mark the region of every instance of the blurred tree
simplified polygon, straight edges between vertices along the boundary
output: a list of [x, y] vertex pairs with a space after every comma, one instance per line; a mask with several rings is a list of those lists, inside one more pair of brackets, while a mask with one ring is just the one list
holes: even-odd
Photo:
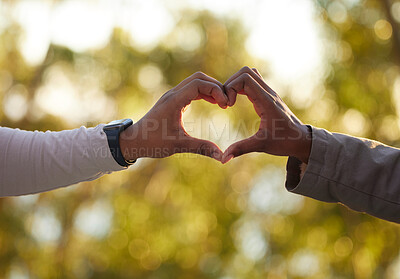
[[[286, 193], [283, 186], [285, 159], [253, 154], [236, 159], [224, 167], [207, 158], [185, 154], [161, 160], [140, 160], [129, 171], [113, 174], [94, 181], [38, 195], [0, 199], [0, 278], [398, 278], [400, 267], [398, 226], [334, 205], [321, 203]], [[18, 42], [24, 31], [14, 22], [0, 33], [0, 99], [3, 109], [0, 113], [0, 125], [31, 130], [63, 130], [81, 124], [93, 125], [122, 117], [140, 118], [163, 93], [194, 72], [202, 71], [223, 81], [244, 65], [252, 65], [256, 61], [245, 52], [246, 31], [239, 22], [219, 17], [206, 12], [184, 11], [173, 31], [154, 48], [146, 51], [138, 49], [124, 30], [115, 29], [108, 45], [101, 49], [78, 53], [59, 45], [51, 45], [42, 65], [29, 66], [19, 51]], [[326, 40], [326, 76], [324, 92], [305, 109], [291, 105], [301, 118], [326, 128], [378, 139], [390, 144], [397, 144], [400, 137], [398, 121], [400, 89], [396, 39], [399, 35], [396, 18], [400, 18], [399, 9], [392, 9], [396, 3], [373, 0], [358, 1], [320, 0], [315, 2]], [[239, 98], [237, 107], [222, 112], [203, 102], [194, 102], [188, 114], [197, 121], [204, 119], [202, 134], [219, 141], [221, 135], [212, 135], [213, 123], [224, 122], [231, 138], [247, 136], [258, 122], [251, 105]], [[74, 88], [65, 93], [64, 88]]]
[[[399, 32], [398, 9], [400, 3], [396, 1], [378, 1], [372, 0], [350, 1], [331, 1], [317, 0], [316, 4], [320, 13], [319, 17], [325, 23], [323, 31], [327, 36], [326, 48], [327, 60], [330, 66], [329, 73], [325, 83], [325, 93], [321, 101], [317, 101], [314, 105], [329, 104], [324, 107], [328, 111], [330, 119], [335, 119], [339, 121], [329, 120], [323, 124], [326, 128], [379, 140], [390, 145], [398, 146], [400, 142], [399, 123], [399, 101], [398, 96], [400, 56]], [[399, 233], [398, 226], [340, 209], [342, 217], [340, 228], [337, 235], [332, 238], [331, 253], [337, 254], [331, 261], [335, 275], [356, 278], [398, 278], [399, 270]], [[341, 256], [342, 250], [351, 249]], [[348, 242], [348, 248], [345, 249], [344, 242]]]

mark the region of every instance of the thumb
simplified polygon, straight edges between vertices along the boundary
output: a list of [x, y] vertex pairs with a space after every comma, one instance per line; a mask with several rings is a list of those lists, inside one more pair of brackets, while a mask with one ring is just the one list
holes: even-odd
[[179, 153], [183, 153], [185, 152], [198, 154], [210, 157], [218, 161], [221, 161], [223, 152], [221, 150], [216, 144], [210, 141], [200, 139], [189, 136], [187, 136], [186, 139], [182, 140], [183, 141], [178, 144], [182, 148], [176, 152]]
[[222, 156], [221, 163], [225, 164], [225, 163], [229, 162], [233, 158], [241, 156], [241, 155], [253, 152], [257, 152], [261, 150], [260, 145], [261, 141], [257, 140], [255, 135], [251, 137], [234, 143], [228, 147], [225, 151]]

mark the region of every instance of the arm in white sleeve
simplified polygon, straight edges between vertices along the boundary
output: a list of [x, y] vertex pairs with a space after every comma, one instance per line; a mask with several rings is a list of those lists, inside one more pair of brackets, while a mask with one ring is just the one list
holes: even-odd
[[295, 158], [290, 157], [287, 164], [287, 174], [286, 187], [289, 191], [327, 202], [339, 202], [354, 210], [367, 213], [382, 219], [400, 223], [400, 150], [375, 141], [357, 138], [346, 135], [335, 133], [312, 127], [312, 134], [313, 138], [310, 158], [305, 170], [301, 171], [302, 163]]
[[78, 129], [55, 132], [32, 132], [0, 127], [0, 196], [12, 196], [42, 192], [84, 181], [92, 180], [111, 172], [126, 169], [117, 163], [111, 155], [106, 136], [102, 129], [104, 125], [99, 125], [94, 128], [88, 128], [82, 127]]

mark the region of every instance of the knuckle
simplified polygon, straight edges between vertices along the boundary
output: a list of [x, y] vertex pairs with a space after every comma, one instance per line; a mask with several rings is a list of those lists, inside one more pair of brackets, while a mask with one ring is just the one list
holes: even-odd
[[165, 96], [165, 101], [170, 101], [180, 96], [181, 95], [183, 90], [178, 90], [173, 92], [172, 92], [169, 94]]
[[202, 155], [206, 155], [211, 154], [211, 148], [205, 143], [201, 143], [198, 147], [197, 149], [197, 153]]
[[160, 98], [160, 100], [162, 100], [166, 99], [171, 95], [171, 91], [168, 91], [164, 93]]
[[246, 66], [245, 66], [241, 68], [241, 71], [244, 72], [250, 72], [251, 71], [250, 67]]
[[201, 80], [196, 78], [189, 82], [188, 86], [191, 87], [196, 87], [200, 85], [201, 81]]
[[217, 93], [219, 94], [223, 92], [222, 91], [219, 86], [218, 86], [215, 84], [210, 84], [210, 89], [212, 94]]
[[159, 103], [162, 104], [169, 102], [171, 99], [172, 98], [176, 95], [176, 92], [171, 90], [167, 92], [162, 95], [159, 100]]
[[193, 75], [197, 78], [203, 78], [207, 75], [206, 74], [200, 71], [198, 71]]
[[237, 93], [237, 91], [234, 87], [233, 84], [231, 84], [225, 87], [225, 92], [227, 92], [227, 94], [232, 94], [232, 95]]
[[195, 79], [194, 82], [194, 84], [198, 86], [204, 83], [205, 82], [201, 79]]
[[243, 80], [248, 81], [250, 81], [252, 78], [250, 74], [246, 72], [247, 73], [242, 74], [242, 76]]

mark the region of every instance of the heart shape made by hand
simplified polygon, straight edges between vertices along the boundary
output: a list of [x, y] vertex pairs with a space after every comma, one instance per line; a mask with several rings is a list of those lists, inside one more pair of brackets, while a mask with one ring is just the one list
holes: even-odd
[[183, 114], [183, 127], [188, 134], [193, 137], [210, 141], [218, 145], [223, 151], [232, 144], [236, 142], [249, 137], [255, 133], [258, 130], [260, 122], [260, 118], [255, 112], [252, 105], [244, 95], [238, 95], [234, 106], [223, 109], [211, 104], [208, 102], [192, 102], [188, 107]]
[[[162, 158], [177, 153], [191, 152], [208, 156], [225, 163], [234, 158], [250, 152], [263, 152], [275, 155], [288, 156], [294, 156], [307, 163], [311, 147], [311, 140], [309, 128], [300, 121], [290, 110], [278, 95], [265, 82], [257, 70], [248, 67], [244, 67], [232, 76], [223, 84], [211, 77], [199, 72], [187, 78], [174, 88], [164, 94], [148, 113], [136, 123], [126, 130], [124, 135], [121, 134], [120, 145], [125, 158], [133, 160], [142, 157]], [[217, 104], [223, 109], [235, 105], [238, 94], [245, 95], [252, 104], [259, 118], [259, 126], [256, 132], [249, 137], [231, 144], [224, 152], [213, 142], [193, 137], [188, 134], [183, 125], [182, 114], [193, 100], [203, 99], [211, 103]]]
[[294, 156], [307, 163], [311, 147], [311, 140], [309, 128], [298, 119], [283, 101], [277, 93], [268, 86], [259, 72], [254, 68], [244, 67], [226, 81], [224, 87], [226, 93], [228, 97], [230, 106], [234, 105], [237, 94], [242, 94], [247, 96], [249, 100], [253, 105], [256, 112], [260, 118], [260, 123], [259, 128], [255, 134], [243, 140], [237, 142], [228, 147], [225, 151], [221, 160], [222, 163], [226, 163], [233, 158], [251, 152], [263, 152], [274, 155], [283, 156]]

